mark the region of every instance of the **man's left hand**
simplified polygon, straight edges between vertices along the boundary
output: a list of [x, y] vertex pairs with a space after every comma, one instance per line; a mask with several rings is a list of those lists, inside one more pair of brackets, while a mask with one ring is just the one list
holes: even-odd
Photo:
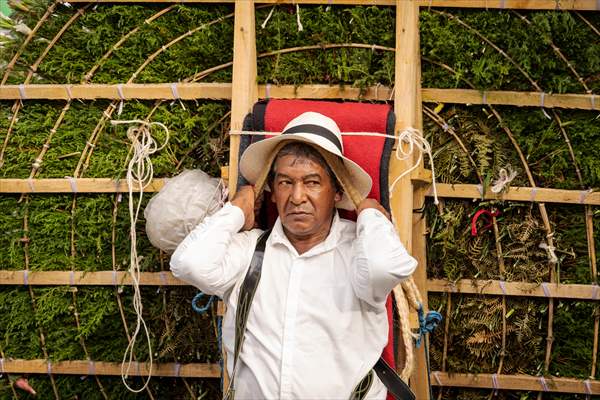
[[391, 220], [389, 213], [385, 210], [385, 209], [377, 200], [368, 198], [364, 198], [358, 206], [357, 210], [356, 211], [358, 216], [363, 210], [364, 210], [368, 208], [373, 208], [379, 211], [389, 219], [387, 220]]

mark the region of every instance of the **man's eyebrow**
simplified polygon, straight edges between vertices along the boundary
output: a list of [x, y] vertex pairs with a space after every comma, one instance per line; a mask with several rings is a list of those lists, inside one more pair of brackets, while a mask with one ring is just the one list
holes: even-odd
[[[302, 180], [313, 179], [318, 178], [319, 180], [322, 178], [320, 174], [316, 173], [312, 174], [310, 174], [302, 176]], [[282, 173], [276, 172], [275, 174], [275, 178], [277, 179], [279, 178], [288, 179], [292, 179], [292, 177]]]

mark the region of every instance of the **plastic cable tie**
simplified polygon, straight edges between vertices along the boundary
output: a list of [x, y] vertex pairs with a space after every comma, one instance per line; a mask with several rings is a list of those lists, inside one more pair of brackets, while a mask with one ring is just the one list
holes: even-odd
[[70, 176], [65, 176], [65, 180], [66, 178], [69, 182], [71, 190], [74, 193], [78, 193], [76, 182], [75, 178]]
[[537, 187], [533, 187], [531, 190], [531, 193], [530, 198], [531, 202], [534, 202], [537, 194], [538, 189]]
[[498, 377], [496, 373], [493, 373], [491, 377], [494, 390], [497, 391], [499, 389], [500, 389], [498, 381]]
[[267, 83], [265, 89], [265, 98], [268, 99], [270, 98], [270, 94], [271, 86], [269, 83]]
[[125, 98], [123, 94], [123, 84], [118, 84], [117, 86], [117, 90], [120, 100], [125, 100]]
[[168, 285], [166, 273], [165, 271], [160, 271], [160, 278], [163, 285], [166, 286]]
[[588, 395], [594, 394], [592, 392], [591, 386], [591, 383], [589, 379], [587, 379], [582, 383], [584, 383], [585, 393]]
[[95, 362], [90, 360], [89, 359], [88, 368], [88, 375], [95, 375]]
[[69, 284], [72, 286], [74, 286], [75, 282], [75, 275], [73, 270], [71, 270], [69, 276]]
[[32, 193], [35, 192], [34, 181], [32, 178], [28, 178], [27, 181], [27, 185], [28, 183], [29, 188]]
[[544, 293], [544, 296], [548, 298], [551, 297], [549, 287], [548, 289], [548, 284], [547, 282], [543, 282], [541, 285], [542, 289]]
[[179, 95], [177, 87], [177, 83], [171, 83], [170, 87], [171, 89], [172, 94], [175, 100], [179, 100], [180, 99], [180, 95]]
[[483, 91], [482, 96], [482, 102], [484, 105], [488, 105], [487, 98], [487, 91]]
[[175, 377], [179, 378], [180, 376], [181, 364], [179, 363], [175, 363], [174, 368], [174, 373]]
[[21, 100], [27, 99], [27, 97], [25, 91], [25, 86], [24, 84], [20, 84], [18, 87], [20, 99]]
[[506, 286], [505, 287], [505, 282], [504, 280], [500, 280], [499, 283], [499, 285], [503, 294], [503, 295], [507, 295]]
[[591, 295], [592, 300], [596, 300], [600, 299], [600, 287], [597, 283], [593, 283], [595, 284], [592, 284], [592, 297]]
[[23, 273], [23, 283], [26, 287], [27, 286], [29, 285], [28, 278], [29, 271], [28, 270], [24, 270]]
[[47, 374], [50, 375], [52, 374], [52, 365], [51, 361], [47, 361]]
[[484, 193], [483, 186], [481, 184], [477, 184], [476, 187], [481, 197], [485, 196], [484, 195]]
[[551, 119], [550, 115], [546, 112], [545, 107], [545, 96], [546, 96], [545, 92], [541, 92], [540, 97], [540, 106], [542, 110], [543, 113], [547, 119]]
[[438, 385], [439, 386], [443, 386], [439, 375], [439, 371], [436, 371], [432, 374], [435, 380]]
[[72, 85], [66, 85], [65, 88], [69, 102], [70, 101], [73, 99], [72, 90], [71, 92]]
[[579, 200], [579, 204], [583, 204], [585, 200], [586, 197], [592, 192], [591, 189], [589, 190], [581, 191], [580, 194]]
[[540, 380], [540, 385], [541, 385], [544, 392], [548, 392], [549, 390], [547, 383], [544, 377], [542, 376], [540, 376], [539, 382]]

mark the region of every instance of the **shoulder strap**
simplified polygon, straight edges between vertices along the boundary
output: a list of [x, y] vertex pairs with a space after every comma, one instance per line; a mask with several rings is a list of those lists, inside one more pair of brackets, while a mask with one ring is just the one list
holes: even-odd
[[266, 242], [270, 234], [271, 230], [267, 230], [261, 234], [257, 241], [254, 253], [249, 267], [243, 282], [240, 288], [237, 304], [235, 328], [235, 341], [233, 366], [233, 370], [229, 385], [224, 399], [229, 400], [233, 400], [235, 395], [234, 383], [239, 356], [245, 335], [246, 327], [251, 304], [260, 280], [266, 244]]

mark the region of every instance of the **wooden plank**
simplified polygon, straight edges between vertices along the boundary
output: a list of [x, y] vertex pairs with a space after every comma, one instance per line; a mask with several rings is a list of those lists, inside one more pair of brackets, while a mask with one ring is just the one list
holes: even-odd
[[0, 100], [15, 99], [29, 100], [38, 99], [54, 99], [58, 100], [79, 99], [87, 100], [102, 99], [120, 100], [119, 89], [120, 87], [124, 99], [137, 99], [141, 100], [158, 99], [177, 99], [176, 94], [183, 100], [198, 99], [231, 99], [231, 83], [178, 83], [138, 84], [128, 83], [126, 84], [48, 84], [26, 85], [5, 85], [0, 88]]
[[[0, 285], [66, 285], [77, 286], [100, 285], [132, 285], [132, 280], [130, 274], [126, 271], [95, 271], [91, 272], [77, 271], [50, 271], [0, 270]], [[175, 278], [170, 271], [164, 271], [160, 272], [140, 272], [140, 285], [145, 286], [187, 286], [188, 284]]]
[[[437, 292], [471, 294], [519, 296], [524, 297], [542, 297], [600, 301], [600, 286], [583, 284], [546, 284], [522, 282], [503, 282], [496, 280], [477, 280], [465, 279], [454, 282], [443, 279], [428, 279], [427, 284], [427, 292]], [[11, 286], [21, 286], [25, 285], [38, 286], [96, 286], [131, 285], [132, 281], [128, 272], [124, 271], [95, 271], [91, 272], [77, 271], [35, 271], [15, 270], [0, 270], [0, 285]], [[140, 286], [163, 286], [172, 287], [189, 285], [175, 277], [168, 271], [160, 272], [141, 272], [140, 277]], [[424, 260], [415, 254], [421, 265]]]
[[[546, 94], [538, 92], [496, 91], [482, 91], [467, 89], [448, 89], [422, 88], [421, 93], [424, 102], [463, 104], [471, 105], [476, 104], [504, 105], [555, 108], [594, 110], [600, 110], [600, 96], [592, 94]], [[384, 86], [373, 86], [362, 89], [349, 86], [318, 84], [297, 86], [291, 85], [258, 85], [258, 98], [296, 99], [333, 99], [389, 101], [393, 97], [391, 88]], [[224, 100], [232, 100], [232, 83], [163, 83], [161, 84], [122, 84], [121, 89], [125, 99], [147, 100], [158, 99], [174, 100], [176, 92], [181, 100], [203, 99]], [[21, 88], [27, 99], [67, 100], [73, 98], [85, 100], [104, 99], [120, 100], [118, 85], [87, 84], [83, 85], [53, 84], [55, 85], [25, 85]], [[0, 100], [22, 99], [19, 85], [5, 85], [0, 87]]]
[[[500, 195], [487, 191], [482, 196], [478, 185], [470, 184], [447, 184], [437, 183], [437, 189], [439, 198], [450, 198], [479, 199], [513, 201], [600, 205], [600, 192], [595, 192], [575, 190], [521, 187], [510, 187], [508, 192]], [[85, 178], [73, 179], [50, 178], [46, 179], [0, 179], [0, 193], [127, 193], [127, 186], [125, 180], [115, 180], [108, 178]], [[150, 193], [159, 191], [167, 182], [169, 178], [156, 178], [143, 191]], [[421, 175], [417, 174], [410, 177], [413, 184], [421, 184], [427, 179], [427, 175], [424, 171]], [[433, 193], [431, 186], [426, 188], [425, 195], [431, 197]]]
[[543, 382], [541, 377], [528, 375], [477, 374], [447, 373], [434, 370], [431, 374], [431, 382], [433, 386], [479, 388], [494, 389], [494, 378], [495, 378], [499, 389], [542, 391], [546, 388], [548, 392], [558, 392], [588, 394], [600, 394], [600, 380], [590, 380], [586, 381], [572, 378], [564, 378], [549, 376], [545, 377]]
[[[408, 128], [419, 128], [419, 116], [421, 112], [420, 93], [420, 84], [419, 15], [419, 6], [415, 0], [396, 0], [395, 61], [394, 106], [396, 117], [395, 135]], [[391, 158], [390, 164], [389, 181], [395, 184], [390, 191], [390, 205], [394, 222], [400, 238], [409, 253], [413, 253], [412, 231], [413, 227], [413, 185], [410, 174], [399, 177], [412, 166], [416, 160], [416, 155], [405, 160], [399, 160], [395, 157]], [[427, 370], [425, 366], [425, 354], [423, 349], [416, 349], [414, 353], [414, 368], [410, 380], [410, 384], [417, 398], [428, 398]], [[424, 292], [425, 265], [419, 265], [420, 271], [415, 272], [415, 282], [420, 290]], [[399, 286], [394, 289], [396, 297], [400, 296], [403, 289]], [[418, 326], [417, 321], [411, 321], [411, 328]], [[407, 148], [406, 142], [398, 144]], [[409, 362], [407, 358], [399, 362]]]
[[[40, 359], [32, 360], [10, 359], [4, 359], [2, 365], [4, 373], [28, 374], [55, 374], [76, 375], [121, 376], [121, 362], [113, 362], [80, 360], [72, 361], [49, 361]], [[218, 364], [198, 363], [189, 363], [185, 364], [173, 363], [153, 363], [152, 368], [152, 376], [171, 377], [185, 377], [220, 378], [220, 368]], [[131, 376], [147, 376], [149, 364], [142, 362], [133, 362], [129, 374]]]
[[[124, 193], [128, 192], [127, 183], [125, 180], [115, 180], [108, 178], [81, 178], [77, 179], [59, 178], [50, 178], [48, 179], [0, 179], [0, 193], [105, 193]], [[162, 188], [168, 179], [166, 178], [158, 178], [152, 180], [150, 184], [144, 189], [144, 192], [157, 192]], [[134, 185], [134, 191], [138, 190], [137, 185]]]
[[[237, 94], [232, 98], [231, 107], [231, 129], [235, 131], [242, 130], [244, 118], [251, 110], [253, 105], [258, 99], [256, 42], [255, 29], [255, 9], [253, 0], [236, 0], [235, 5], [234, 42], [234, 53], [232, 83], [232, 93]], [[230, 198], [235, 194], [237, 187], [239, 147], [240, 137], [232, 134], [230, 138], [229, 181], [229, 192]]]
[[590, 110], [600, 110], [600, 96], [591, 94], [549, 94], [538, 92], [494, 91], [483, 91], [467, 89], [445, 89], [425, 88], [422, 90], [423, 102], [434, 102], [462, 104], [479, 104], [524, 106], [554, 108], [560, 108]]
[[428, 279], [427, 284], [428, 292], [457, 293], [467, 294], [498, 295], [528, 297], [555, 298], [585, 300], [600, 301], [600, 286], [596, 285], [580, 284], [533, 283], [525, 282], [505, 282], [497, 280], [478, 280], [464, 279], [454, 282], [444, 279]]
[[[504, 200], [530, 202], [542, 202], [572, 204], [579, 204], [600, 205], [600, 192], [594, 192], [579, 190], [569, 190], [542, 188], [520, 187], [510, 187], [506, 193], [498, 194], [492, 193], [488, 188], [482, 196], [479, 185], [467, 184], [439, 184], [438, 182], [437, 187], [438, 196], [448, 198], [482, 199], [491, 200]], [[433, 191], [430, 186], [426, 196], [433, 196]]]
[[[598, 10], [597, 0], [416, 0], [415, 2], [422, 7], [443, 7], [505, 9], [553, 10], [557, 9], [566, 10]], [[262, 0], [256, 3], [266, 4], [314, 4], [351, 5], [355, 6], [366, 5], [394, 6], [396, 0]], [[236, 0], [95, 0], [96, 3], [198, 3], [232, 3]], [[71, 0], [70, 3], [88, 3], [90, 0]]]

